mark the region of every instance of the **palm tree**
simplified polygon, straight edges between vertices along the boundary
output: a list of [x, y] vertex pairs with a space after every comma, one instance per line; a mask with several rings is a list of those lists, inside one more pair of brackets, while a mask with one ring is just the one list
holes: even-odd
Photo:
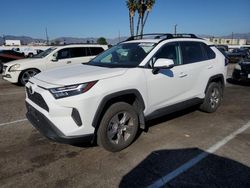
[[153, 7], [155, 3], [155, 0], [147, 0], [146, 4], [147, 10], [146, 8], [146, 13], [147, 11], [145, 19], [143, 23], [143, 27], [144, 27], [147, 20], [149, 14]]
[[136, 0], [127, 0], [126, 3], [129, 10], [129, 14], [130, 26], [130, 30], [131, 36], [134, 36], [134, 18], [135, 12], [137, 8], [137, 4]]
[[140, 34], [142, 38], [144, 27], [144, 18], [145, 12], [147, 9], [147, 8], [145, 0], [141, 0], [140, 5], [140, 16], [141, 22], [140, 20], [141, 24], [141, 33]]

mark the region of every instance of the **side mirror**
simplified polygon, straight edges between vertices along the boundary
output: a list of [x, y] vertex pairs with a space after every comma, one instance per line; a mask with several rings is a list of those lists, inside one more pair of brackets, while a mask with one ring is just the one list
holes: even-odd
[[153, 66], [153, 71], [152, 69], [153, 74], [157, 74], [158, 73], [160, 69], [170, 69], [174, 67], [174, 63], [172, 59], [158, 58], [160, 59], [157, 59]]
[[53, 62], [57, 62], [58, 60], [56, 56], [52, 56], [51, 62], [52, 61]]

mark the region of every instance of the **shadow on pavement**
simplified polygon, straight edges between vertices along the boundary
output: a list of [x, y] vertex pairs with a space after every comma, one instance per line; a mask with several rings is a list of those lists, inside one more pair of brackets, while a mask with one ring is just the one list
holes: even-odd
[[[236, 161], [222, 157], [212, 154], [208, 154], [208, 156], [189, 169], [167, 183], [164, 187], [223, 187], [242, 187], [240, 188], [250, 187], [250, 168]], [[150, 185], [164, 176], [170, 173], [178, 168], [187, 162], [200, 154], [205, 152], [197, 148], [192, 148], [188, 149], [168, 150], [160, 150], [152, 152], [149, 156], [123, 177], [121, 181], [119, 186], [120, 188], [141, 187], [146, 187]]]
[[228, 77], [227, 82], [234, 85], [246, 86], [250, 86], [250, 82], [242, 82], [235, 80], [231, 79], [233, 78], [229, 78]]

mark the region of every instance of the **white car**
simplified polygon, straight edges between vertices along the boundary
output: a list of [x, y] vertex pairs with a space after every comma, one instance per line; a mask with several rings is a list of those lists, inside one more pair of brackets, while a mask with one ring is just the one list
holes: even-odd
[[139, 128], [145, 129], [147, 120], [194, 105], [200, 105], [201, 110], [207, 112], [215, 112], [221, 103], [227, 70], [227, 61], [222, 53], [212, 44], [193, 35], [158, 34], [151, 39], [147, 38], [133, 37], [111, 48], [95, 58], [88, 63], [44, 72], [33, 77], [26, 85], [26, 91], [27, 119], [45, 136], [53, 140], [66, 143], [89, 141], [95, 141], [106, 149], [113, 152], [121, 150], [130, 145], [135, 138]]
[[12, 83], [18, 83], [21, 85], [25, 85], [31, 77], [42, 71], [58, 67], [65, 66], [70, 64], [74, 64], [87, 63], [98, 54], [108, 49], [107, 45], [85, 44], [81, 45], [71, 45], [56, 47], [52, 47], [37, 55], [30, 58], [19, 60], [12, 61], [4, 65], [2, 75], [4, 80], [6, 80]]

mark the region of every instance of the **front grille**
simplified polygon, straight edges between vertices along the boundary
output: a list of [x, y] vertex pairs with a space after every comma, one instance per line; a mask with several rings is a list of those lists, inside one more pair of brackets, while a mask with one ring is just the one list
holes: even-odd
[[40, 107], [49, 112], [49, 108], [44, 99], [43, 98], [39, 93], [35, 92], [34, 93], [30, 92], [29, 88], [26, 87], [26, 89], [27, 95], [29, 99]]

